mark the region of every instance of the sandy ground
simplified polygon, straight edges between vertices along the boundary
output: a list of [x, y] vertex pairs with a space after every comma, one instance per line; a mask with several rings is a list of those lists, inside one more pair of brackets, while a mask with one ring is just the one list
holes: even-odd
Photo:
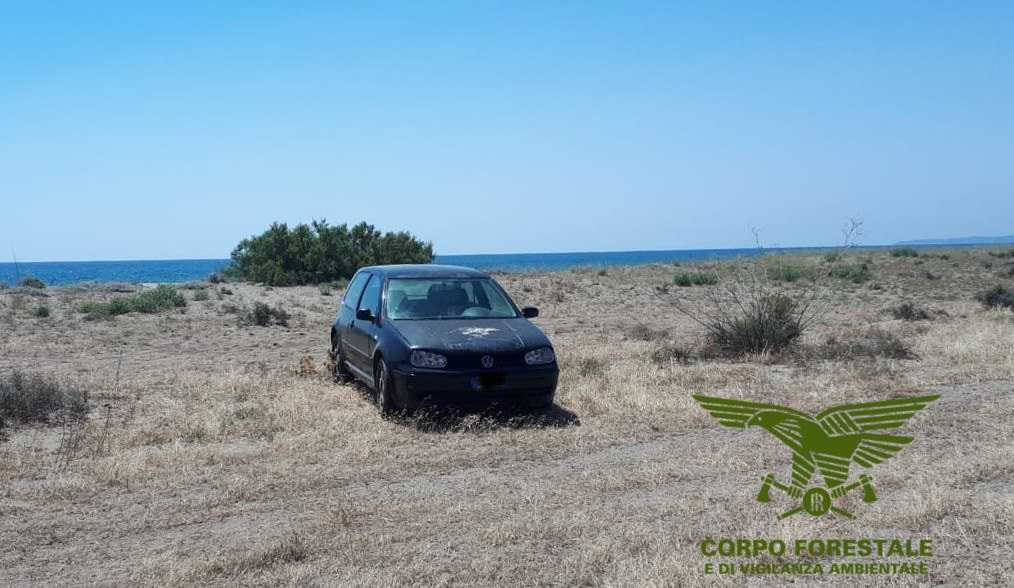
[[[497, 276], [519, 304], [540, 306], [539, 323], [556, 345], [562, 371], [557, 406], [547, 414], [470, 414], [383, 421], [360, 386], [332, 384], [325, 374], [327, 335], [340, 292], [308, 287], [270, 289], [248, 284], [210, 285], [206, 302], [192, 300], [198, 289], [186, 289], [186, 309], [89, 321], [77, 309], [81, 302], [129, 295], [100, 287], [0, 291], [0, 376], [15, 370], [47, 375], [89, 391], [92, 410], [86, 423], [15, 428], [0, 449], [0, 584], [189, 584], [694, 586], [715, 584], [856, 583], [855, 577], [705, 576], [698, 543], [707, 537], [822, 538], [867, 537], [933, 538], [934, 553], [925, 576], [862, 576], [861, 584], [1007, 585], [1014, 519], [1014, 314], [984, 310], [971, 296], [994, 283], [1011, 283], [1009, 259], [990, 257], [985, 250], [965, 250], [927, 259], [849, 253], [870, 263], [874, 278], [860, 285], [825, 277], [821, 258], [795, 257], [790, 262], [814, 269], [828, 309], [802, 342], [817, 347], [830, 336], [847, 340], [874, 326], [910, 345], [914, 358], [766, 356], [655, 362], [652, 353], [666, 344], [699, 350], [704, 333], [673, 305], [693, 305], [719, 286], [674, 287], [671, 277], [687, 267], [657, 266]], [[741, 431], [721, 427], [690, 398], [695, 393], [780, 403], [811, 412], [836, 404], [929, 393], [942, 395], [900, 431], [916, 439], [893, 459], [871, 470], [880, 500], [845, 499], [856, 519], [802, 515], [779, 521], [776, 515], [792, 505], [785, 496], [763, 505], [754, 500], [764, 474], [787, 478], [790, 452], [760, 428]], [[243, 326], [237, 315], [256, 301], [283, 306], [292, 316], [287, 327]], [[897, 321], [884, 310], [907, 299], [931, 311], [932, 320]], [[817, 287], [805, 278], [784, 288], [791, 293]], [[52, 307], [48, 319], [31, 316], [38, 303]], [[727, 280], [731, 263], [713, 267]], [[712, 561], [775, 561], [763, 557]]]

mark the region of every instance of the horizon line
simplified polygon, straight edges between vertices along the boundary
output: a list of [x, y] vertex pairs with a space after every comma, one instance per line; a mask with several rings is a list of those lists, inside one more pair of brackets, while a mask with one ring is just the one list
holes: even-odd
[[[549, 251], [482, 253], [434, 253], [434, 257], [466, 257], [524, 255], [562, 255], [585, 254], [611, 254], [634, 253], [714, 251], [786, 250], [822, 250], [843, 248], [843, 245], [782, 245], [777, 244], [765, 247], [727, 247], [672, 249], [589, 250]], [[172, 258], [131, 258], [109, 259], [55, 259], [24, 261], [24, 260], [0, 262], [0, 265], [10, 265], [56, 263], [103, 263], [148, 262], [197, 261], [231, 261], [230, 257], [215, 258], [211, 257], [174, 257]], [[1005, 243], [932, 243], [910, 244], [902, 242], [887, 244], [867, 244], [851, 245], [846, 248], [873, 248], [899, 246], [928, 247], [956, 247], [1000, 245]]]

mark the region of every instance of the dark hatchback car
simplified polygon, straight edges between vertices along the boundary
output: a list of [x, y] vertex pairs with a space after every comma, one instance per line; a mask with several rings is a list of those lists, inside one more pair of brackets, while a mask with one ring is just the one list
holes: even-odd
[[559, 372], [552, 345], [544, 333], [527, 319], [538, 316], [537, 308], [519, 309], [499, 284], [485, 273], [462, 267], [434, 265], [391, 265], [360, 268], [349, 284], [330, 334], [335, 379], [341, 381], [353, 375], [373, 390], [378, 407], [384, 415], [399, 410], [412, 410], [426, 404], [478, 405], [505, 404], [529, 407], [548, 407], [552, 405]]

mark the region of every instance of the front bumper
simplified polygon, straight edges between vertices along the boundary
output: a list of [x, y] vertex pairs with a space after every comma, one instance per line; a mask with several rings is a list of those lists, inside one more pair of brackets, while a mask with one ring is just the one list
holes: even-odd
[[487, 406], [493, 404], [505, 404], [528, 407], [548, 407], [553, 403], [559, 372], [558, 365], [554, 363], [543, 366], [510, 367], [498, 370], [435, 370], [417, 368], [407, 365], [394, 367], [392, 374], [395, 394], [402, 407], [413, 409], [428, 405]]

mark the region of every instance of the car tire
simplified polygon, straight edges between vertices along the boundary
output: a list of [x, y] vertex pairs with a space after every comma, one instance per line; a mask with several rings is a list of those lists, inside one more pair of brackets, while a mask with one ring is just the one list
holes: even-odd
[[329, 354], [332, 361], [332, 377], [335, 382], [341, 384], [351, 381], [352, 376], [346, 367], [340, 351], [340, 344], [334, 341], [330, 354]]
[[385, 418], [392, 416], [396, 411], [393, 393], [393, 381], [386, 363], [383, 358], [379, 358], [375, 365], [375, 401], [381, 415]]

